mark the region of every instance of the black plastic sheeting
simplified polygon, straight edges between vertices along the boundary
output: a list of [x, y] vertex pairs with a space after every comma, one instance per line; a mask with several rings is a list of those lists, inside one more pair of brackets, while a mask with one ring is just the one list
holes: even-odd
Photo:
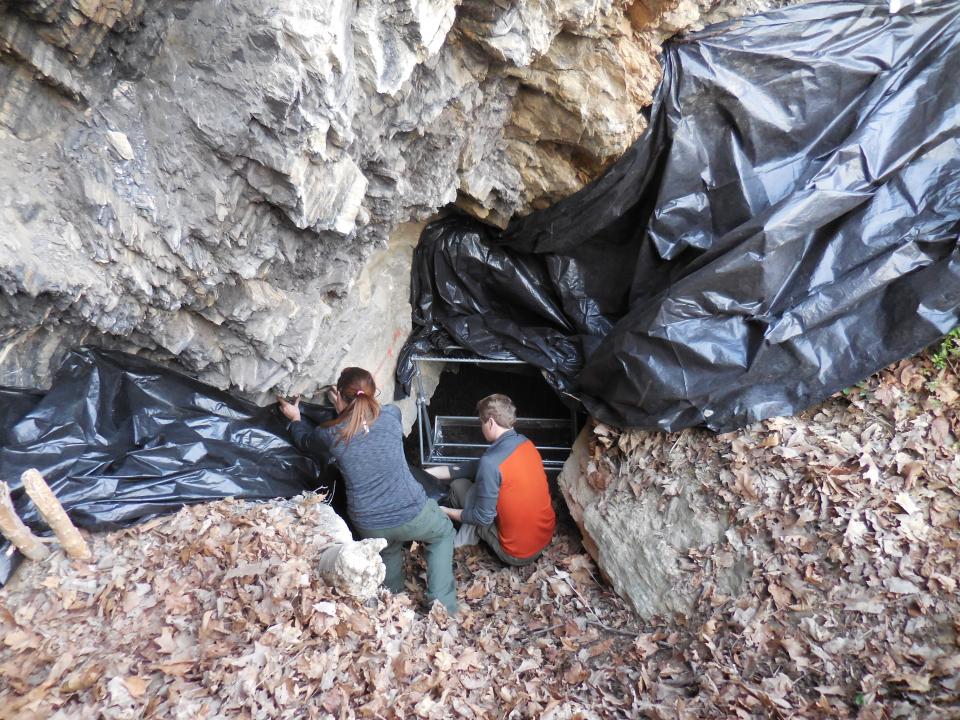
[[7, 434], [28, 412], [32, 411], [44, 396], [43, 391], [4, 386], [0, 386], [0, 449], [8, 444], [7, 439]]
[[[85, 347], [67, 354], [48, 392], [2, 388], [0, 416], [0, 477], [11, 484], [15, 508], [25, 523], [38, 530], [46, 527], [21, 487], [20, 474], [31, 467], [40, 471], [73, 521], [80, 527], [103, 530], [121, 527], [195, 503], [230, 497], [252, 500], [294, 496], [307, 490], [331, 490], [338, 476], [336, 469], [302, 454], [289, 443], [285, 420], [275, 405], [262, 408], [134, 355]], [[8, 543], [0, 546], [0, 586], [6, 582], [20, 560]], [[318, 421], [330, 416], [324, 407], [304, 405], [304, 414]]]
[[654, 98], [648, 130], [600, 179], [564, 201], [512, 223], [503, 233], [462, 217], [450, 217], [427, 226], [415, 253], [412, 292], [414, 331], [398, 366], [398, 379], [408, 387], [414, 372], [411, 356], [461, 346], [488, 359], [514, 355], [542, 368], [555, 389], [577, 395], [592, 415], [617, 425], [676, 430], [696, 424], [726, 431], [766, 417], [792, 414], [926, 346], [960, 323], [960, 81], [960, 2], [927, 2], [890, 15], [887, 2], [831, 2], [806, 4], [714, 26], [666, 45], [663, 58], [664, 76]]

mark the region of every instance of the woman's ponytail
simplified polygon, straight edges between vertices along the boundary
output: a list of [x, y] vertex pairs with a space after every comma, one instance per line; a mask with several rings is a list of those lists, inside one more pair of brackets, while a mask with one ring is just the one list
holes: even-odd
[[339, 426], [339, 438], [347, 444], [360, 432], [367, 432], [380, 414], [380, 406], [375, 397], [376, 387], [372, 375], [364, 369], [356, 367], [350, 367], [343, 370], [337, 383], [337, 389], [341, 399], [346, 405], [337, 418], [325, 424], [327, 426]]

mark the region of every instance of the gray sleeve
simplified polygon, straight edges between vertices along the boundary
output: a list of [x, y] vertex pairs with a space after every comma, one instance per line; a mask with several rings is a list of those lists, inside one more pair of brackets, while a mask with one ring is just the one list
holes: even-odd
[[388, 415], [392, 417], [397, 421], [402, 423], [402, 413], [399, 407], [392, 404], [381, 406], [381, 413]]
[[496, 510], [501, 482], [501, 477], [498, 465], [488, 458], [482, 458], [479, 462], [479, 466], [473, 487], [465, 500], [461, 516], [462, 522], [480, 526], [489, 526], [494, 523], [496, 516]]
[[294, 445], [302, 452], [309, 454], [324, 463], [329, 462], [331, 456], [328, 439], [322, 428], [315, 427], [308, 421], [302, 420], [289, 423], [289, 429]]

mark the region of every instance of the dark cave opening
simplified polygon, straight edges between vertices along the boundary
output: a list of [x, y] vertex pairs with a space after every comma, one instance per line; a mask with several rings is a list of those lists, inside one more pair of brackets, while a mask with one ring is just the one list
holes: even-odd
[[540, 450], [549, 474], [555, 474], [562, 466], [585, 416], [570, 409], [561, 401], [536, 368], [525, 364], [489, 363], [478, 360], [445, 363], [436, 390], [426, 403], [421, 403], [418, 421], [406, 439], [405, 447], [408, 461], [415, 466], [429, 466], [455, 460], [480, 457], [486, 445], [481, 433], [476, 413], [477, 402], [490, 394], [498, 393], [510, 396], [517, 409], [516, 430], [531, 439]]

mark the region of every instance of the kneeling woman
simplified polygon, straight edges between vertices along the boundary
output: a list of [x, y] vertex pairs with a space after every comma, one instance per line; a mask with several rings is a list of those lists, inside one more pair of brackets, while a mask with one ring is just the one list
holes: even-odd
[[400, 409], [393, 405], [380, 406], [374, 396], [376, 391], [374, 379], [369, 372], [361, 368], [344, 368], [331, 397], [339, 416], [317, 428], [301, 417], [298, 398], [293, 404], [280, 399], [281, 412], [291, 421], [290, 428], [294, 444], [303, 451], [308, 453], [319, 444], [335, 457], [345, 480], [348, 514], [363, 538], [385, 538], [389, 544], [380, 553], [386, 567], [385, 585], [394, 593], [404, 591], [403, 543], [414, 540], [425, 545], [427, 564], [427, 603], [439, 599], [452, 614], [457, 610], [456, 588], [452, 568], [453, 545], [455, 533], [451, 522], [433, 499], [428, 499], [421, 485], [413, 478], [403, 452], [403, 434]]

